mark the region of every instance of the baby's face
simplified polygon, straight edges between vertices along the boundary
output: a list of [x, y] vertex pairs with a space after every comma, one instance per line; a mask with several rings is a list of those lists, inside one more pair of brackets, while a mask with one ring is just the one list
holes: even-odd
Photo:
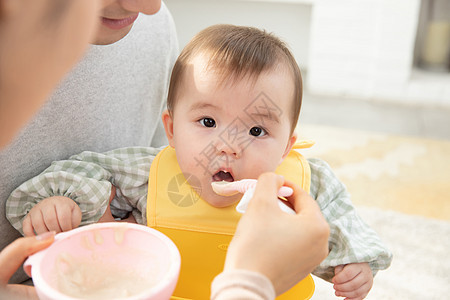
[[275, 170], [290, 150], [296, 138], [291, 135], [292, 102], [294, 90], [293, 80], [287, 71], [278, 69], [263, 73], [255, 81], [244, 78], [233, 83], [229, 83], [218, 86], [218, 76], [213, 72], [205, 70], [205, 60], [201, 57], [196, 57], [188, 68], [178, 95], [172, 117], [167, 112], [162, 115], [170, 145], [175, 148], [178, 162], [183, 173], [191, 175], [201, 183], [201, 197], [213, 206], [220, 207], [228, 206], [240, 200], [242, 194], [227, 197], [214, 194], [210, 184], [215, 181], [234, 181], [244, 179], [257, 179], [261, 173]]

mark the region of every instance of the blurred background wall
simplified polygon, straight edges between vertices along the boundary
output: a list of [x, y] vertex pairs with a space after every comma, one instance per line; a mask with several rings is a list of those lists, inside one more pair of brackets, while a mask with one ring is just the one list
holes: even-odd
[[360, 128], [391, 133], [450, 139], [450, 0], [230, 0], [226, 1], [212, 0], [165, 0], [176, 22], [181, 49], [195, 33], [212, 24], [225, 23], [255, 26], [276, 34], [288, 43], [304, 74], [305, 96], [301, 122]]

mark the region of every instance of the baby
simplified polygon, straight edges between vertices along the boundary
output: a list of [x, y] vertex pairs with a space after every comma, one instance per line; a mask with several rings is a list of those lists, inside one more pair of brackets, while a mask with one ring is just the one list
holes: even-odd
[[217, 195], [211, 188], [211, 181], [233, 181], [248, 178], [256, 178], [264, 172], [274, 171], [291, 149], [296, 140], [294, 130], [300, 113], [302, 80], [299, 69], [295, 61], [283, 44], [273, 37], [254, 29], [223, 26], [216, 26], [204, 30], [188, 44], [179, 57], [173, 69], [168, 98], [167, 108], [162, 117], [169, 143], [175, 150], [181, 170], [188, 172], [201, 181], [202, 197], [213, 206], [220, 207], [228, 206], [238, 201], [242, 195], [227, 197]]
[[[216, 207], [227, 207], [239, 201], [242, 195], [220, 196], [212, 190], [211, 183], [215, 181], [233, 181], [250, 178], [256, 179], [263, 172], [274, 171], [287, 155], [296, 141], [295, 129], [300, 111], [302, 92], [301, 73], [292, 55], [283, 42], [274, 36], [258, 29], [228, 25], [216, 25], [203, 30], [184, 48], [173, 69], [168, 95], [167, 110], [161, 115], [170, 146], [174, 148], [180, 169], [201, 187], [201, 199]], [[84, 152], [65, 161], [55, 162], [41, 174], [18, 187], [11, 195], [7, 202], [7, 217], [15, 228], [26, 235], [52, 230], [65, 231], [81, 225], [93, 223], [108, 217], [110, 209], [114, 217], [124, 219], [130, 214], [138, 223], [146, 224], [146, 212], [149, 169], [152, 161], [160, 149], [135, 147], [114, 150], [104, 153]], [[334, 283], [336, 295], [353, 299], [363, 299], [371, 288], [376, 271], [389, 267], [392, 256], [380, 241], [375, 232], [366, 225], [356, 213], [345, 187], [335, 176], [327, 164], [319, 159], [308, 159], [311, 172], [310, 194], [318, 203], [330, 226], [329, 256], [317, 268], [313, 273]]]

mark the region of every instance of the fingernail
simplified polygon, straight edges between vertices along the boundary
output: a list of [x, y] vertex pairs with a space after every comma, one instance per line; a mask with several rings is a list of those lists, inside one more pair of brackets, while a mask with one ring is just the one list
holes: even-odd
[[46, 232], [38, 235], [34, 238], [39, 241], [43, 241], [54, 237], [56, 233], [55, 231], [49, 231], [51, 232]]

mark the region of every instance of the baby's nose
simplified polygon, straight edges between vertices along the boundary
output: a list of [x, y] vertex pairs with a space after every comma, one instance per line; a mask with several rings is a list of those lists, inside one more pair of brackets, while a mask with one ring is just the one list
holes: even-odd
[[231, 143], [227, 141], [221, 140], [223, 139], [218, 139], [215, 145], [218, 153], [224, 155], [232, 156], [235, 158], [240, 158], [242, 151], [242, 149], [238, 143]]

